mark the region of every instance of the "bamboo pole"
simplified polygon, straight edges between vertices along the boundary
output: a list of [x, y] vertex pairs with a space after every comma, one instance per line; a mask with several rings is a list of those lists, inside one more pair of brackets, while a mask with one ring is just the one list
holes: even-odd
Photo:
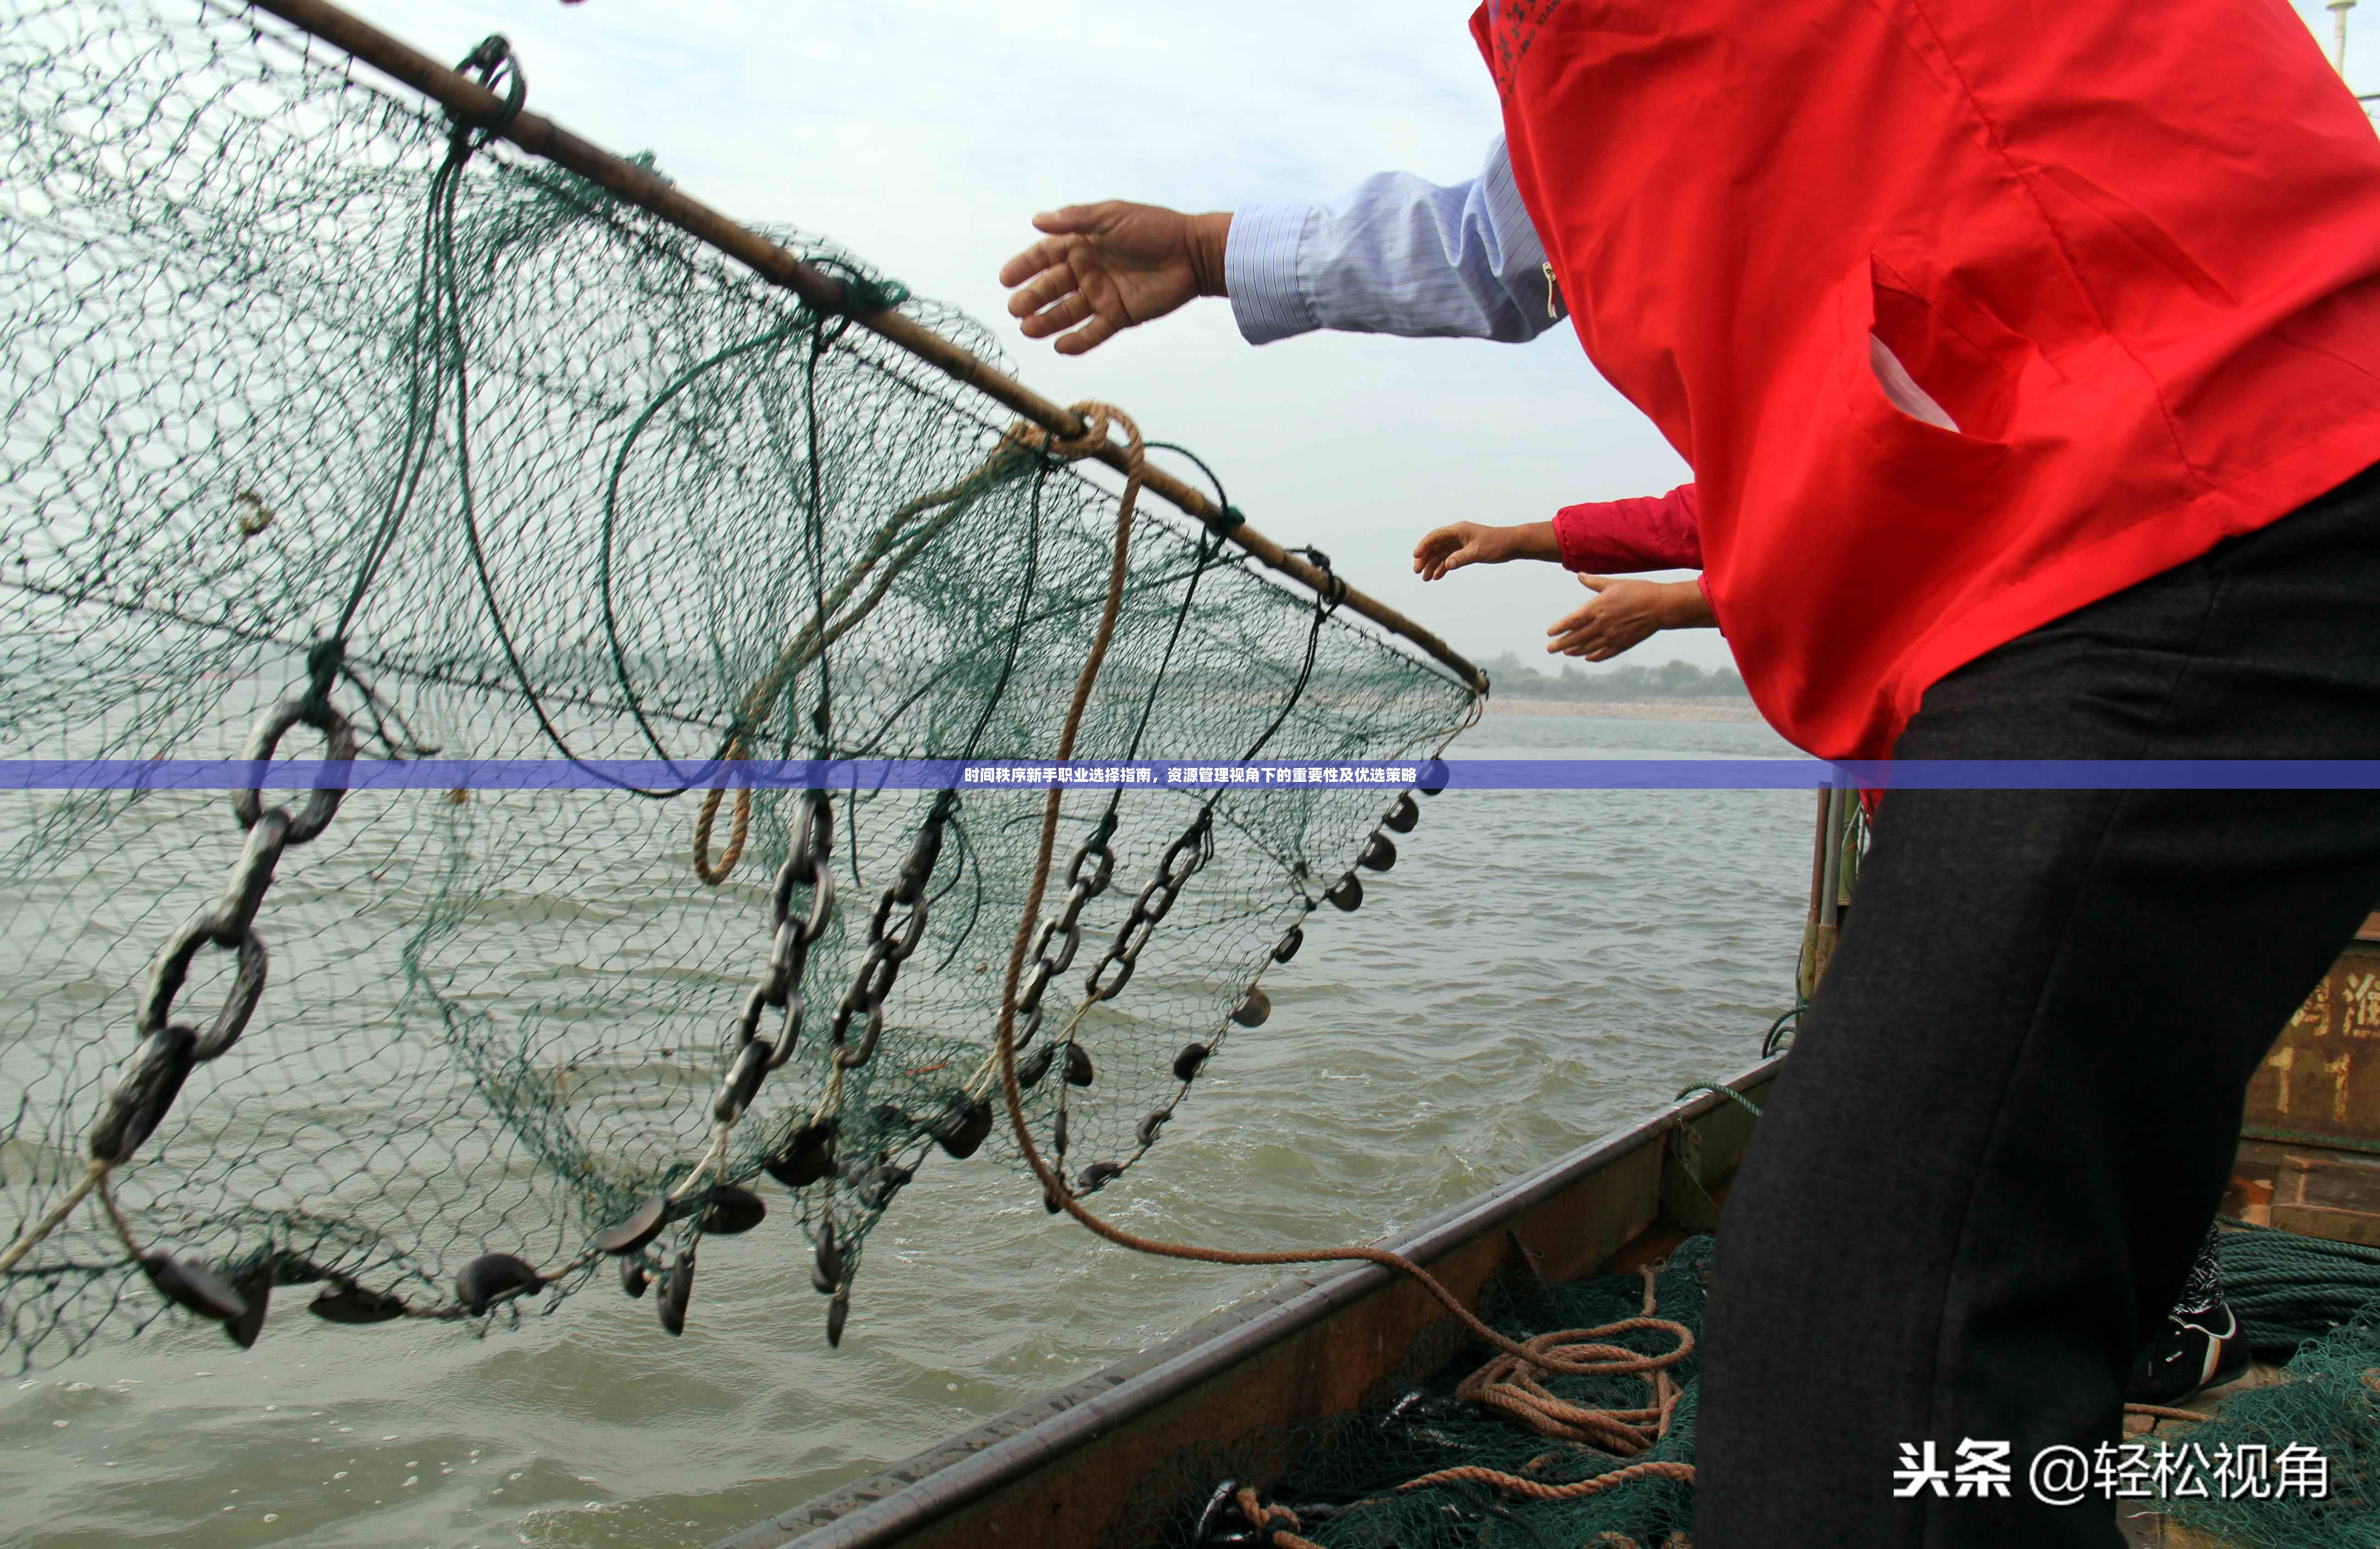
[[[844, 307], [844, 284], [658, 177], [526, 109], [497, 133], [520, 149], [574, 172], [734, 259], [769, 282], [790, 289], [810, 307], [839, 314]], [[471, 121], [493, 122], [503, 101], [478, 83], [324, 0], [252, 0], [252, 5], [366, 63]], [[1046, 430], [1072, 439], [1085, 430], [1083, 418], [895, 310], [856, 317], [857, 324]], [[1394, 609], [1349, 586], [1342, 605], [1410, 642], [1481, 695], [1489, 689], [1485, 673], [1436, 635]], [[1328, 591], [1336, 579], [1244, 523], [1224, 535], [1267, 566], [1321, 594]], [[1220, 518], [1224, 513], [1194, 488], [1152, 465], [1144, 473], [1144, 487], [1203, 523]], [[1111, 441], [1095, 455], [1120, 473], [1127, 466], [1124, 449]]]

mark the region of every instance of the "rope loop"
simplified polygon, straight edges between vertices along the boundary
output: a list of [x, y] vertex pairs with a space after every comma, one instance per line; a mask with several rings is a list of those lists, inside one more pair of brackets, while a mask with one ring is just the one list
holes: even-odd
[[455, 65], [455, 73], [477, 77], [478, 83], [493, 93], [500, 77], [505, 83], [504, 98], [494, 114], [482, 118], [469, 117], [450, 107], [444, 111], [455, 127], [450, 142], [450, 155], [457, 161], [498, 136], [517, 118], [525, 103], [527, 86], [525, 75], [508, 40], [501, 33], [491, 33]]
[[1095, 456], [1109, 444], [1111, 427], [1121, 427], [1126, 438], [1126, 490], [1123, 499], [1127, 508], [1135, 501], [1143, 477], [1147, 444], [1135, 419], [1120, 408], [1099, 401], [1085, 400], [1070, 405], [1070, 411], [1084, 420], [1084, 430], [1069, 438], [1021, 419], [1010, 428], [1005, 439], [1027, 449], [1063, 461], [1077, 461]]
[[[735, 868], [746, 850], [752, 812], [752, 791], [747, 783], [736, 788], [730, 841], [725, 851], [714, 864], [709, 852], [724, 787], [713, 786], [706, 792], [696, 823], [693, 843], [693, 866], [699, 879], [709, 886], [719, 887]], [[722, 762], [743, 761], [747, 756], [741, 737], [731, 743], [722, 756]]]
[[[843, 285], [843, 298], [838, 311], [844, 323], [893, 309], [906, 302], [913, 293], [904, 284], [886, 276], [872, 275], [847, 260], [828, 254], [808, 260], [812, 268], [832, 272]], [[820, 350], [841, 338], [843, 328], [838, 328], [832, 336], [824, 338]]]
[[1318, 570], [1322, 573], [1327, 586], [1318, 589], [1318, 607], [1326, 611], [1334, 611], [1342, 604], [1350, 589], [1344, 579], [1337, 575], [1327, 553], [1310, 545], [1287, 550], [1289, 553], [1303, 555]]

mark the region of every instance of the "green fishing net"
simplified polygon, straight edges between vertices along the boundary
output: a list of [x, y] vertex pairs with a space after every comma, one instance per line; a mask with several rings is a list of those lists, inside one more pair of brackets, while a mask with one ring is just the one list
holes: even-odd
[[[1566, 1499], [1531, 1499], [1525, 1486], [1572, 1487], [1644, 1462], [1694, 1463], [1697, 1354], [1667, 1368], [1682, 1391], [1661, 1434], [1639, 1451], [1552, 1437], [1461, 1388], [1493, 1353], [1448, 1319], [1422, 1339], [1358, 1411], [1184, 1453], [1152, 1483], [1148, 1510], [1109, 1538], [1113, 1549], [1214, 1549], [1268, 1545], [1281, 1528], [1327, 1549], [1661, 1549], [1692, 1534], [1693, 1486], [1682, 1480], [1645, 1474]], [[2380, 1250], [2268, 1230], [2226, 1231], [2218, 1244], [2225, 1294], [2259, 1354], [2289, 1362], [2278, 1385], [2228, 1391], [2212, 1422], [2107, 1446], [2116, 1507], [2165, 1514], [2233, 1549], [2368, 1549], [2380, 1540]], [[1514, 1340], [1626, 1322], [1645, 1308], [1643, 1272], [1560, 1284], [1511, 1276], [1492, 1283], [1480, 1314]], [[1700, 1336], [1713, 1240], [1698, 1236], [1684, 1240], [1654, 1273], [1652, 1313]], [[1648, 1402], [1643, 1377], [1548, 1375], [1539, 1378], [1549, 1396], [1579, 1407], [1627, 1411]], [[1611, 1344], [1653, 1358], [1675, 1349], [1672, 1335], [1638, 1328], [1603, 1337]], [[1419, 1483], [1448, 1470], [1493, 1470], [1502, 1482], [1477, 1476]], [[2299, 1459], [2289, 1489], [2278, 1488], [2284, 1449]], [[2173, 1462], [2159, 1486], [2154, 1455], [2160, 1440]], [[1245, 1486], [1267, 1523], [1256, 1528], [1239, 1496]], [[2317, 1469], [2327, 1488], [2307, 1488], [2308, 1468]]]
[[[2161, 1425], [2157, 1440], [2176, 1460], [2169, 1470], [2173, 1482], [2151, 1507], [2233, 1549], [2365, 1549], [2380, 1541], [2380, 1249], [2262, 1228], [2223, 1232], [2218, 1247], [2225, 1297], [2259, 1357], [2286, 1362], [2279, 1383], [2229, 1392], [2208, 1424]], [[2285, 1468], [2298, 1475], [2283, 1488]]]
[[[698, 1234], [759, 1227], [810, 1258], [838, 1329], [870, 1228], [920, 1165], [1013, 1166], [988, 1053], [1046, 798], [1040, 787], [889, 784], [853, 759], [1049, 759], [1108, 593], [1116, 484], [1008, 438], [995, 405], [600, 190], [365, 79], [345, 55], [236, 6], [0, 0], [0, 759], [193, 759], [535, 760], [608, 774], [579, 788], [354, 789], [340, 802], [274, 791], [242, 813], [225, 790], [47, 790], [0, 794], [0, 1181], [15, 1257], [0, 1282], [13, 1358], [45, 1364], [184, 1302], [249, 1337], [275, 1285], [336, 1319], [505, 1317], [618, 1277], [683, 1317]], [[1214, 785], [1068, 789], [1046, 918], [1072, 913], [1023, 1053], [1037, 1144], [1089, 1190], [1146, 1152], [1231, 1031], [1263, 1020], [1255, 981], [1326, 898], [1350, 908], [1418, 809], [1393, 786]], [[1401, 641], [1260, 569], [1220, 534], [1143, 500], [1111, 647], [1085, 716], [1076, 759], [1427, 760], [1476, 713], [1472, 691]], [[775, 233], [872, 303], [889, 303], [989, 358], [990, 337], [813, 238]], [[808, 761], [792, 785], [706, 798], [723, 759]], [[499, 51], [474, 66], [502, 96], [520, 79]]]
[[[1252, 1531], [1237, 1492], [1250, 1486], [1265, 1511], [1295, 1515], [1295, 1534], [1328, 1549], [1578, 1549], [1609, 1545], [1659, 1549], [1692, 1528], [1692, 1482], [1645, 1471], [1583, 1494], [1590, 1481], [1643, 1464], [1692, 1465], [1699, 1355], [1693, 1350], [1663, 1370], [1682, 1390], [1665, 1423], [1647, 1419], [1648, 1446], [1623, 1448], [1548, 1434], [1457, 1390], [1495, 1353], [1483, 1344], [1440, 1349], [1415, 1352], [1433, 1368], [1387, 1381], [1360, 1411], [1183, 1455], [1151, 1485], [1149, 1512], [1111, 1537], [1113, 1548], [1216, 1549], [1233, 1543], [1269, 1544], [1269, 1532]], [[1494, 1283], [1479, 1312], [1490, 1326], [1517, 1340], [1627, 1323], [1645, 1313], [1647, 1282], [1642, 1271], [1563, 1284], [1511, 1277]], [[1700, 1335], [1706, 1298], [1713, 1239], [1702, 1235], [1682, 1241], [1652, 1275], [1652, 1315]], [[1648, 1382], [1640, 1375], [1544, 1375], [1538, 1379], [1549, 1397], [1577, 1407], [1626, 1412], [1648, 1407]], [[1673, 1332], [1636, 1327], [1597, 1336], [1596, 1342], [1658, 1359], [1679, 1348]], [[1489, 1470], [1507, 1479], [1503, 1485], [1473, 1476], [1416, 1484], [1448, 1470]], [[1530, 1499], [1512, 1481], [1568, 1494], [1565, 1498]]]
[[2196, 1485], [2160, 1503], [2178, 1521], [2234, 1549], [2368, 1549], [2380, 1540], [2380, 1304], [2366, 1309], [2297, 1351], [2279, 1384], [2228, 1394], [2213, 1420], [2204, 1424], [2165, 1427], [2160, 1440], [2188, 1459], [2180, 1468]]

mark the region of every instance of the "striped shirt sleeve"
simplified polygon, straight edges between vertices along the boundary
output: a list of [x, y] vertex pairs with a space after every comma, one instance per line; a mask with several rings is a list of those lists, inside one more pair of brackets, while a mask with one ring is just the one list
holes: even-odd
[[1566, 315], [1539, 240], [1514, 186], [1502, 138], [1496, 139], [1480, 177], [1445, 188], [1407, 174], [1377, 174], [1332, 204], [1254, 204], [1235, 211], [1226, 249], [1226, 285], [1243, 336], [1258, 345], [1319, 329], [1418, 336], [1476, 337], [1516, 343], [1535, 337]]

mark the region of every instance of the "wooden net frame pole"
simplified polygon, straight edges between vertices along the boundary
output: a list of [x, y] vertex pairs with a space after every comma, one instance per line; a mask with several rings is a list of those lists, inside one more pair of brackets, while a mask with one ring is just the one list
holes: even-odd
[[[840, 314], [844, 310], [844, 284], [665, 181], [532, 112], [522, 111], [496, 133], [501, 139], [580, 175], [715, 248], [820, 310]], [[324, 0], [251, 0], [252, 4], [444, 105], [468, 122], [492, 123], [502, 115], [503, 100], [476, 82]], [[1081, 418], [898, 311], [887, 310], [853, 319], [861, 326], [1044, 429], [1071, 440], [1087, 429]], [[1483, 696], [1489, 688], [1485, 674], [1436, 635], [1369, 595], [1347, 586], [1342, 604], [1419, 649]], [[1242, 522], [1223, 535], [1268, 566], [1322, 596], [1345, 584]], [[1225, 514], [1201, 492], [1160, 468], [1146, 466], [1144, 487], [1202, 523], [1214, 524]], [[1119, 473], [1126, 470], [1126, 451], [1111, 441], [1094, 455]]]

